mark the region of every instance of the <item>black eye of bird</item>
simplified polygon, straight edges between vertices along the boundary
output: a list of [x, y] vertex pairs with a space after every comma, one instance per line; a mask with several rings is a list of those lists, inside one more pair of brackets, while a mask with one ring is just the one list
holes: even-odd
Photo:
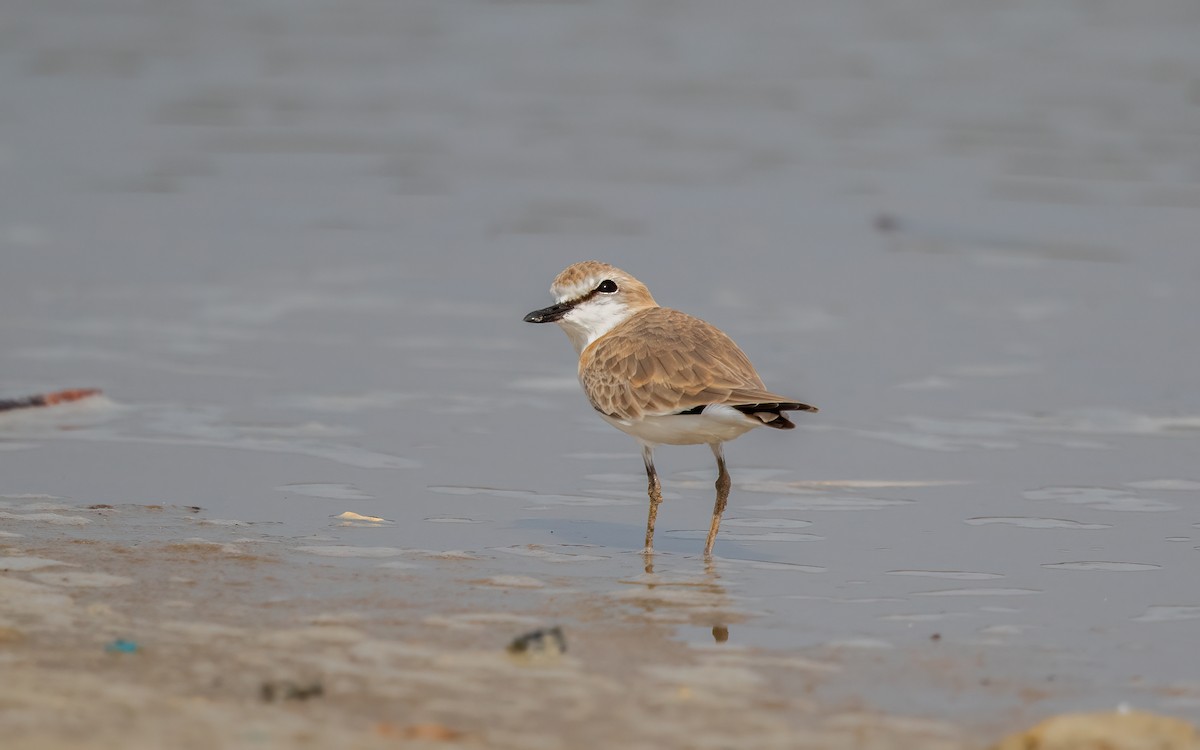
[[617, 284], [611, 280], [605, 280], [600, 283], [596, 289], [599, 292], [608, 294], [615, 293], [618, 289]]

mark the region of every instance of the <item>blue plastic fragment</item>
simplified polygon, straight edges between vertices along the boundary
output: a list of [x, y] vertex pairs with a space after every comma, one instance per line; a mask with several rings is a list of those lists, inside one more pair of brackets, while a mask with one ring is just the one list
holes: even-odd
[[105, 648], [106, 652], [113, 653], [135, 653], [138, 649], [138, 644], [134, 641], [122, 639], [117, 639], [108, 644]]

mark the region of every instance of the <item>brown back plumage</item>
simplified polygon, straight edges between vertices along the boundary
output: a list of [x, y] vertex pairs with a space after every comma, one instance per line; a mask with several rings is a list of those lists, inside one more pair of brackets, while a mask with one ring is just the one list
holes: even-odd
[[817, 411], [813, 407], [768, 391], [744, 353], [725, 333], [703, 321], [670, 308], [654, 307], [640, 311], [592, 343], [581, 353], [579, 375], [592, 406], [605, 415], [625, 419], [690, 412], [711, 404], [727, 404], [749, 414], [775, 415], [775, 419], [763, 418], [764, 423], [784, 430], [795, 426], [780, 413], [789, 410]]

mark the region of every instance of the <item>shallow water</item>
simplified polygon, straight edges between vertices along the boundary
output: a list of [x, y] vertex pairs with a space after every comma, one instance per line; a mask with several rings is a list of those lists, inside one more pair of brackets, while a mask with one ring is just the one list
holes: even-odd
[[[237, 521], [315, 562], [438, 574], [439, 565], [465, 565], [509, 588], [545, 586], [609, 598], [633, 616], [677, 625], [678, 638], [697, 647], [862, 654], [828, 690], [899, 712], [982, 721], [1000, 714], [1133, 704], [1200, 719], [1195, 640], [1200, 431], [1199, 352], [1200, 210], [1200, 12], [1183, 0], [1118, 7], [1061, 4], [754, 7], [571, 3], [339, 3], [152, 6], [94, 1], [63, 6], [23, 3], [5, 19], [0, 118], [0, 342], [3, 395], [100, 386], [106, 398], [0, 417], [0, 529], [14, 534], [95, 503], [199, 506], [211, 522]], [[700, 557], [715, 473], [704, 448], [659, 450], [665, 493], [653, 573], [643, 570], [644, 477], [635, 444], [594, 417], [575, 384], [572, 350], [559, 331], [520, 323], [562, 266], [594, 256], [637, 274], [663, 302], [706, 318], [736, 337], [772, 388], [822, 407], [791, 434], [760, 431], [726, 447], [735, 488], [711, 568]]]

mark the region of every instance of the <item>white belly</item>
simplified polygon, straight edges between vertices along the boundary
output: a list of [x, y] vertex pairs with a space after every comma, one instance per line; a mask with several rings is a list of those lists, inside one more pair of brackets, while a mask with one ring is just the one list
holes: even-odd
[[618, 429], [636, 438], [640, 442], [653, 445], [660, 444], [682, 445], [722, 443], [736, 438], [750, 430], [764, 425], [761, 420], [747, 415], [731, 407], [722, 405], [710, 405], [701, 414], [654, 416], [645, 417], [640, 420], [627, 420], [601, 415], [608, 422]]

